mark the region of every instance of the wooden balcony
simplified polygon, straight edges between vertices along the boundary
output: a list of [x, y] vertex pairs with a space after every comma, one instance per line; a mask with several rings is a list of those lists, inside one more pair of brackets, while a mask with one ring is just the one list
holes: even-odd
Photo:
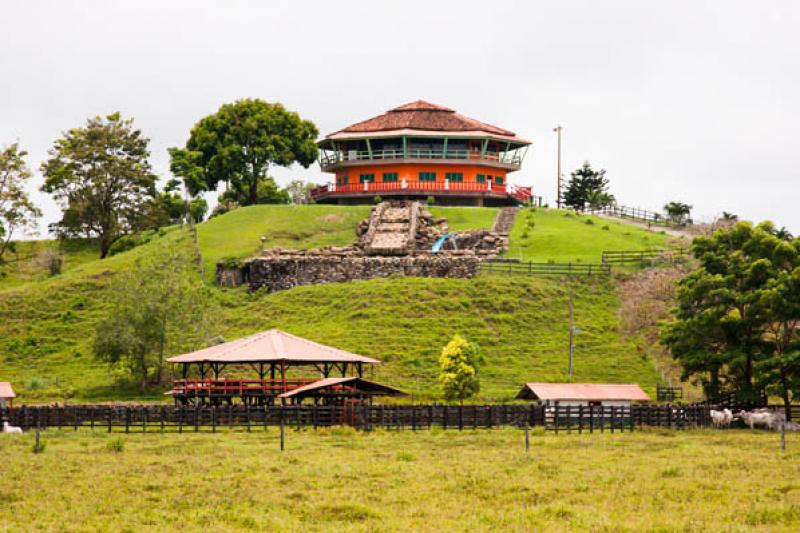
[[522, 156], [514, 152], [483, 152], [479, 150], [459, 150], [451, 149], [445, 150], [423, 149], [382, 149], [363, 151], [355, 150], [345, 151], [323, 152], [319, 158], [319, 163], [323, 170], [328, 171], [340, 166], [347, 166], [380, 162], [398, 162], [403, 159], [407, 162], [445, 162], [450, 161], [462, 163], [466, 161], [478, 163], [484, 163], [494, 166], [499, 166], [513, 171], [521, 168]]
[[311, 190], [311, 196], [314, 201], [322, 203], [329, 202], [334, 202], [339, 198], [364, 199], [369, 201], [376, 196], [380, 196], [384, 198], [399, 197], [425, 197], [429, 196], [442, 197], [485, 198], [511, 204], [527, 202], [531, 197], [531, 188], [490, 182], [484, 183], [474, 183], [439, 181], [411, 181], [402, 180], [395, 182], [368, 182], [339, 185], [335, 184], [324, 185]]

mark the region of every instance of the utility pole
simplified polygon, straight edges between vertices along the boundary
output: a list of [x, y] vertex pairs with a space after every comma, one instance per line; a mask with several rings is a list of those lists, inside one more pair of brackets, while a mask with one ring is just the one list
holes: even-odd
[[561, 206], [561, 190], [562, 186], [561, 182], [562, 178], [561, 165], [561, 133], [563, 128], [559, 125], [558, 125], [552, 130], [557, 133], [557, 206], [560, 210]]
[[573, 376], [574, 341], [574, 335], [575, 331], [574, 322], [573, 298], [572, 293], [570, 290], [569, 301], [569, 353], [568, 376], [571, 380]]

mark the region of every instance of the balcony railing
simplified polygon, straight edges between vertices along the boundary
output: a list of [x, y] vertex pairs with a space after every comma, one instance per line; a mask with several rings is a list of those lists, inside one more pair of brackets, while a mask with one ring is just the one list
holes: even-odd
[[502, 152], [498, 153], [488, 152], [482, 154], [480, 150], [458, 150], [408, 149], [404, 151], [400, 149], [380, 149], [382, 150], [360, 151], [356, 150], [335, 152], [321, 155], [319, 161], [323, 167], [346, 161], [363, 161], [409, 159], [432, 159], [455, 160], [481, 160], [513, 165], [521, 165], [521, 156], [512, 153]]
[[315, 200], [338, 195], [350, 195], [354, 194], [375, 195], [390, 193], [480, 193], [495, 195], [511, 196], [522, 202], [528, 201], [531, 197], [531, 188], [490, 182], [484, 183], [451, 182], [447, 180], [441, 181], [413, 181], [402, 180], [395, 182], [369, 182], [346, 184], [330, 184], [317, 187], [311, 191], [311, 197]]

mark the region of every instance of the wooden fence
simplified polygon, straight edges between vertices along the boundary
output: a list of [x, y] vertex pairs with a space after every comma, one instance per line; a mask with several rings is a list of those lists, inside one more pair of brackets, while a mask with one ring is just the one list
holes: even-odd
[[623, 431], [646, 426], [677, 428], [708, 426], [710, 422], [709, 405], [636, 405], [629, 407], [588, 406], [492, 405], [362, 405], [336, 406], [250, 406], [238, 405], [214, 407], [140, 405], [130, 406], [79, 405], [59, 407], [44, 406], [20, 407], [0, 411], [0, 418], [25, 430], [53, 428], [77, 430], [83, 428], [99, 431], [150, 432], [216, 431], [221, 428], [244, 428], [248, 431], [271, 426], [304, 427], [324, 427], [338, 425], [349, 425], [368, 430], [373, 428], [418, 430], [436, 427], [446, 429], [487, 429], [503, 426], [541, 426], [554, 431]]
[[507, 262], [485, 261], [480, 263], [480, 271], [484, 272], [497, 273], [539, 275], [603, 275], [608, 276], [611, 272], [611, 265], [607, 263], [569, 263], [529, 262]]
[[603, 251], [601, 255], [601, 261], [604, 265], [613, 263], [622, 264], [634, 263], [643, 264], [659, 260], [666, 261], [673, 263], [680, 259], [690, 256], [688, 250], [681, 248], [675, 248], [671, 249], [635, 250], [619, 250]]

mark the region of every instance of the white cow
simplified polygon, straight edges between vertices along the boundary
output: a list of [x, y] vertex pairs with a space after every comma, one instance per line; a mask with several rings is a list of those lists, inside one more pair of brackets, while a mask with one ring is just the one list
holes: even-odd
[[22, 432], [21, 428], [15, 426], [11, 426], [7, 421], [3, 421], [3, 433], [19, 434], [23, 433]]
[[733, 415], [731, 411], [727, 408], [720, 411], [714, 410], [710, 410], [710, 414], [713, 426], [717, 428], [728, 427], [733, 419]]
[[757, 410], [759, 411], [750, 412], [740, 411], [737, 416], [743, 420], [746, 425], [753, 429], [757, 426], [762, 426], [769, 429], [779, 429], [782, 419], [781, 415], [765, 410]]

